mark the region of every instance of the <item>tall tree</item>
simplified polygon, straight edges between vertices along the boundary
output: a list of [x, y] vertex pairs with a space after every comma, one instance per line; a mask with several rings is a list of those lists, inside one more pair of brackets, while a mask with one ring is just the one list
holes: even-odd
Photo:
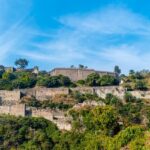
[[121, 72], [121, 68], [120, 70], [119, 66], [116, 65], [114, 68], [114, 72], [119, 75], [120, 75]]
[[19, 67], [21, 69], [23, 69], [27, 67], [29, 62], [25, 59], [20, 59], [22, 58], [18, 59], [15, 61], [15, 65]]

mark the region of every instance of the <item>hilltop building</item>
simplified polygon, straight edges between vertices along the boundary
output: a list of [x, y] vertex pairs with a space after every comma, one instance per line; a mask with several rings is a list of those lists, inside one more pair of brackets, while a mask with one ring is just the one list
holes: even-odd
[[54, 69], [50, 72], [51, 77], [52, 76], [62, 75], [67, 76], [73, 81], [84, 80], [88, 77], [87, 76], [93, 73], [97, 73], [101, 76], [106, 75], [115, 76], [117, 75], [113, 72], [103, 71], [97, 71], [93, 69], [88, 69], [72, 68], [56, 68]]

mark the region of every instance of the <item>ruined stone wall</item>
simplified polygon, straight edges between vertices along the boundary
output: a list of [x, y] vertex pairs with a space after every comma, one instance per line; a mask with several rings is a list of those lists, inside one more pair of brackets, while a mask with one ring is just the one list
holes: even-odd
[[150, 99], [150, 91], [130, 91], [130, 93], [134, 96], [138, 98], [146, 99]]
[[19, 101], [20, 100], [21, 94], [19, 90], [13, 91], [0, 90], [0, 99], [3, 101]]
[[[126, 89], [120, 86], [105, 86], [101, 87], [84, 87], [68, 88], [40, 88], [26, 89], [18, 91], [0, 91], [0, 98], [1, 96], [2, 100], [12, 101], [15, 100], [15, 101], [19, 101], [20, 97], [20, 92], [26, 95], [34, 96], [37, 99], [43, 101], [43, 100], [47, 100], [54, 96], [59, 95], [68, 95], [70, 91], [78, 91], [84, 94], [84, 93], [88, 93], [92, 94], [96, 93], [99, 97], [105, 98], [108, 93], [110, 93], [120, 98], [124, 98], [123, 97], [126, 91]], [[138, 98], [149, 99], [150, 99], [150, 91], [141, 91], [135, 90], [137, 91], [130, 91], [130, 93], [134, 96]]]
[[72, 129], [71, 122], [66, 120], [67, 119], [60, 119], [58, 120], [53, 120], [53, 121], [57, 126], [60, 130], [65, 130], [70, 131]]
[[120, 98], [124, 98], [123, 97], [125, 93], [125, 89], [119, 86], [105, 86], [103, 87], [97, 87], [93, 88], [95, 93], [100, 97], [103, 98], [105, 98], [108, 93], [110, 93]]
[[41, 101], [49, 99], [54, 96], [57, 95], [68, 95], [69, 93], [69, 89], [67, 88], [38, 88], [40, 89], [36, 89], [36, 99], [41, 100]]
[[42, 117], [53, 122], [54, 123], [55, 123], [60, 130], [71, 130], [71, 122], [69, 122], [67, 117], [65, 117], [64, 112], [58, 110], [42, 109], [38, 109], [32, 108], [32, 117]]
[[51, 110], [41, 109], [32, 108], [32, 117], [42, 117], [48, 120], [52, 121], [53, 119], [53, 114]]
[[36, 88], [28, 88], [26, 89], [20, 89], [21, 94], [24, 95], [32, 96], [36, 97]]
[[[105, 86], [107, 87], [98, 87], [94, 88], [95, 93], [100, 97], [105, 98], [106, 96], [106, 94], [110, 93], [122, 99], [123, 99], [124, 96], [126, 92], [126, 89], [120, 86], [111, 86], [113, 87], [109, 86]], [[137, 90], [133, 91], [127, 91], [137, 98], [146, 99], [150, 99], [150, 91], [142, 91]]]
[[0, 106], [0, 114], [8, 114], [16, 116], [25, 116], [25, 105], [23, 104], [16, 104], [18, 105], [4, 106]]
[[94, 88], [92, 87], [77, 87], [75, 88], [70, 88], [71, 92], [72, 90], [73, 92], [78, 91], [83, 94], [87, 93], [94, 94]]

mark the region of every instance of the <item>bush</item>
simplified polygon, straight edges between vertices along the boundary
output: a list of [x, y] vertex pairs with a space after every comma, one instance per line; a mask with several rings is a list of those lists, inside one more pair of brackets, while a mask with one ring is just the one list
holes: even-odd
[[100, 78], [99, 74], [95, 73], [91, 73], [93, 74], [88, 75], [86, 81], [85, 81], [88, 86], [99, 86], [99, 78]]
[[104, 101], [107, 105], [112, 105], [117, 106], [122, 105], [121, 102], [118, 97], [115, 96], [110, 93], [108, 93], [105, 98]]

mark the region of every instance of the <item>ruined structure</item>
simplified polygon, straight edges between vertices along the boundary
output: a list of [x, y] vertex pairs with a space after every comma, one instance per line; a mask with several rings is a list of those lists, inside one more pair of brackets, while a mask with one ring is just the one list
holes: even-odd
[[113, 72], [101, 71], [97, 71], [93, 69], [87, 69], [71, 68], [56, 68], [54, 69], [50, 72], [51, 77], [52, 76], [56, 76], [61, 75], [67, 76], [73, 81], [84, 80], [88, 77], [87, 76], [93, 73], [97, 73], [101, 76], [106, 75], [115, 76], [117, 75]]
[[9, 106], [5, 105], [4, 106], [0, 106], [0, 114], [8, 114], [16, 116], [25, 116], [25, 114], [26, 108], [24, 104], [19, 104], [17, 105], [13, 105]]
[[21, 91], [19, 90], [14, 91], [0, 90], [0, 101], [10, 102], [14, 102], [15, 100], [15, 102], [19, 102], [21, 97]]
[[[6, 105], [0, 106], [0, 114], [4, 114], [13, 115], [18, 117], [19, 116], [25, 117], [26, 116], [38, 117], [42, 117], [53, 122], [54, 123], [55, 123], [60, 130], [71, 130], [71, 119], [68, 117], [66, 117], [63, 111], [47, 109], [43, 109], [29, 108], [26, 107], [25, 104], [15, 104], [17, 105], [12, 105], [10, 106]], [[31, 111], [30, 112], [30, 113], [27, 112]]]
[[36, 97], [35, 98], [40, 101], [47, 100], [48, 100], [52, 97], [56, 95], [68, 95], [69, 93], [69, 89], [67, 88], [41, 88], [40, 87], [36, 88], [22, 89], [20, 91], [22, 94], [23, 95]]
[[[64, 130], [70, 130], [71, 128], [71, 119], [70, 117], [65, 115], [65, 112], [59, 110], [45, 109], [39, 109], [27, 107], [23, 104], [21, 104], [22, 97], [24, 96], [35, 97], [37, 100], [42, 101], [47, 100], [54, 96], [61, 95], [67, 95], [71, 93], [71, 92], [78, 91], [82, 93], [86, 93], [95, 94], [102, 98], [105, 98], [108, 93], [110, 93], [120, 98], [121, 99], [123, 99], [125, 92], [126, 94], [126, 89], [120, 86], [105, 86], [103, 87], [87, 87], [67, 88], [41, 88], [23, 89], [11, 91], [1, 90], [0, 93], [0, 101], [1, 99], [0, 108], [0, 114], [8, 114], [18, 116], [27, 116], [38, 117], [42, 117], [51, 121], [56, 124], [59, 129]], [[134, 96], [138, 98], [146, 99], [150, 99], [150, 91], [130, 91], [130, 93]], [[73, 107], [79, 109], [80, 108], [88, 105], [91, 106], [97, 106], [99, 105], [104, 106], [105, 104], [101, 102], [97, 102], [90, 100], [81, 104], [77, 104]]]
[[32, 108], [32, 116], [35, 117], [42, 117], [53, 122], [54, 123], [55, 123], [60, 130], [71, 130], [71, 118], [65, 116], [65, 113], [62, 111], [58, 110], [42, 109], [38, 109]]

